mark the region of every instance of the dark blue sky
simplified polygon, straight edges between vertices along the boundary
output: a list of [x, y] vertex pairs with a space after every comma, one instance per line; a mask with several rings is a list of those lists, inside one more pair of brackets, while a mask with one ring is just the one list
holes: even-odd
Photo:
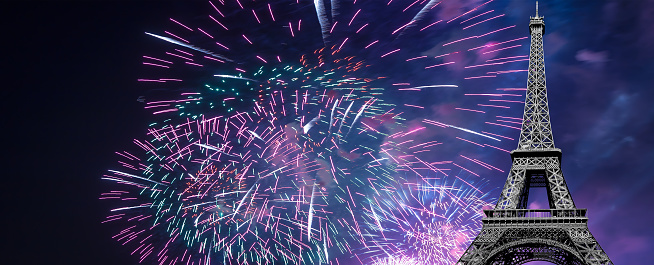
[[[200, 12], [189, 16], [203, 15], [204, 10], [177, 3], [107, 1], [88, 3], [84, 2], [10, 2], [2, 8], [5, 29], [3, 51], [5, 84], [2, 90], [3, 132], [6, 144], [2, 175], [10, 181], [3, 188], [3, 195], [10, 211], [3, 217], [10, 222], [5, 239], [10, 246], [5, 256], [19, 264], [136, 264], [137, 260], [109, 237], [117, 227], [99, 225], [109, 207], [96, 200], [103, 187], [98, 177], [115, 162], [113, 153], [144, 133], [148, 116], [135, 99], [145, 91], [135, 80], [142, 75], [141, 57], [154, 43], [145, 31], [161, 32], [170, 27], [168, 17], [186, 17], [185, 12]], [[654, 243], [653, 213], [648, 207], [654, 198], [651, 186], [654, 175], [650, 169], [654, 162], [654, 103], [654, 93], [651, 88], [654, 75], [654, 30], [654, 0], [601, 1], [597, 0], [540, 1], [540, 14], [545, 16], [546, 29], [545, 44], [547, 83], [555, 143], [563, 152], [563, 172], [578, 208], [588, 208], [589, 228], [615, 264], [648, 264]], [[502, 34], [503, 39], [528, 36], [528, 16], [533, 14], [533, 0], [497, 0], [491, 4], [496, 12], [506, 14], [496, 25], [517, 25], [515, 30]], [[486, 85], [492, 81], [494, 87], [525, 86], [526, 74], [515, 74], [490, 81], [460, 81], [461, 86]], [[432, 15], [432, 19], [445, 18], [481, 2], [450, 0], [451, 5]], [[507, 170], [511, 166], [508, 154], [479, 151], [480, 156]], [[496, 174], [484, 176], [500, 189], [507, 175]], [[449, 69], [439, 74], [459, 81], [457, 69]], [[422, 78], [424, 74], [406, 70], [405, 77]], [[417, 45], [411, 50], [430, 54], [430, 48]], [[517, 143], [503, 141], [501, 148], [514, 149]], [[508, 113], [516, 117], [521, 115], [522, 108], [512, 108]], [[446, 31], [448, 39], [456, 39], [459, 31]], [[429, 114], [445, 119], [439, 111]], [[440, 42], [439, 36], [433, 35], [432, 42]], [[526, 54], [526, 50], [517, 50], [515, 54]], [[409, 35], [404, 43], [417, 36]], [[528, 47], [526, 40], [520, 49]]]

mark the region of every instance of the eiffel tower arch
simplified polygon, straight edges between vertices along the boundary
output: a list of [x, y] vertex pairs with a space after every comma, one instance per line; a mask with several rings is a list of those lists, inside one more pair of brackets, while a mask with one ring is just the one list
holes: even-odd
[[[521, 133], [517, 149], [511, 152], [512, 166], [496, 206], [493, 210], [484, 210], [486, 217], [482, 219], [482, 230], [458, 261], [456, 265], [517, 265], [532, 261], [546, 261], [560, 265], [594, 264], [609, 265], [613, 264], [590, 232], [587, 225], [586, 209], [576, 208], [564, 178], [561, 168], [561, 149], [555, 148], [551, 128], [545, 78], [545, 69], [543, 47], [543, 36], [545, 25], [542, 17], [538, 15], [538, 4], [536, 4], [536, 16], [530, 18], [529, 26], [531, 38], [527, 88]], [[549, 209], [527, 209], [529, 188], [540, 187], [547, 189]]]

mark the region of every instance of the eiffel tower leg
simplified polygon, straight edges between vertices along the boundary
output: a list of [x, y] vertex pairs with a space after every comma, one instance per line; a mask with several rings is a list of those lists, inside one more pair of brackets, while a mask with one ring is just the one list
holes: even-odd
[[545, 159], [546, 171], [548, 182], [548, 192], [550, 204], [550, 208], [555, 209], [576, 209], [575, 205], [572, 199], [566, 183], [562, 173], [560, 163], [558, 157], [549, 157]]
[[604, 251], [596, 240], [592, 235], [587, 227], [583, 228], [575, 228], [568, 231], [574, 245], [577, 249], [584, 260], [585, 264], [594, 265], [613, 265], [607, 254]]
[[457, 265], [483, 265], [485, 260], [487, 259], [493, 247], [501, 236], [505, 229], [496, 227], [491, 227], [483, 226], [479, 234], [467, 249], [456, 264]]
[[517, 209], [520, 203], [521, 199], [521, 195], [526, 187], [525, 182], [526, 174], [525, 165], [520, 163], [528, 162], [523, 159], [515, 159], [512, 167], [499, 199], [496, 205], [495, 209]]

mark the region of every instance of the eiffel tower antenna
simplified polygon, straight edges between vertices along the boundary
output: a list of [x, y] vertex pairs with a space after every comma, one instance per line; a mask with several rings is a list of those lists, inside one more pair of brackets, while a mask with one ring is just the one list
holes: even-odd
[[[530, 17], [529, 27], [531, 38], [526, 96], [521, 131], [517, 149], [511, 152], [512, 166], [503, 189], [494, 210], [484, 210], [486, 217], [482, 219], [482, 230], [458, 261], [457, 265], [515, 265], [536, 260], [551, 262], [560, 265], [581, 264], [613, 265], [611, 261], [590, 232], [587, 225], [586, 209], [576, 208], [564, 178], [560, 164], [562, 153], [560, 149], [555, 148], [552, 134], [546, 88], [543, 36], [545, 28], [544, 18], [538, 15], [538, 2], [536, 2], [536, 17]], [[527, 205], [530, 188], [546, 188], [548, 197], [549, 209], [527, 209]]]

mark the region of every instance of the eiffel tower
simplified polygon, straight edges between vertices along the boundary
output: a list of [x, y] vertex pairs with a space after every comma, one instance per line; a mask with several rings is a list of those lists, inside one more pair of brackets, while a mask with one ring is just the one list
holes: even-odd
[[[521, 264], [531, 261], [545, 261], [560, 265], [583, 264], [613, 264], [589, 230], [587, 224], [586, 209], [576, 208], [563, 176], [560, 164], [562, 153], [560, 149], [555, 148], [551, 128], [546, 89], [543, 44], [544, 22], [542, 17], [538, 16], [538, 3], [536, 3], [536, 17], [531, 17], [529, 26], [531, 38], [526, 98], [518, 149], [511, 151], [512, 165], [509, 175], [494, 210], [484, 210], [486, 217], [482, 219], [482, 230], [459, 260], [457, 265], [500, 264]], [[546, 187], [549, 204], [549, 209], [527, 209], [529, 190], [533, 187]]]

